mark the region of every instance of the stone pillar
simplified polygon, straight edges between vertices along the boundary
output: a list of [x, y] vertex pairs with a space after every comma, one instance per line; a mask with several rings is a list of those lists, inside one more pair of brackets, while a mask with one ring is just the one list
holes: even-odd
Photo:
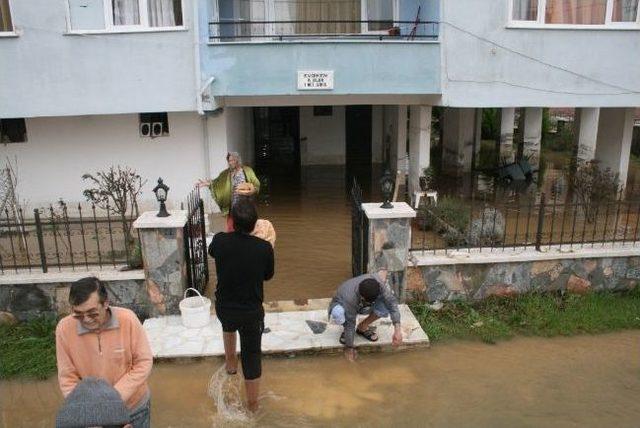
[[134, 228], [139, 230], [140, 234], [145, 277], [146, 289], [153, 307], [152, 316], [175, 314], [180, 314], [178, 305], [183, 296], [184, 290], [188, 287], [187, 283], [184, 238], [184, 227], [187, 221], [187, 211], [180, 210], [178, 211], [170, 211], [170, 217], [156, 217], [157, 211], [143, 213], [133, 224]]
[[634, 108], [601, 108], [600, 110], [595, 157], [600, 162], [603, 168], [610, 168], [612, 172], [618, 174], [620, 183], [622, 187], [626, 186], [634, 120]]
[[579, 164], [593, 160], [595, 157], [596, 145], [600, 112], [600, 108], [576, 108], [574, 116], [574, 131], [577, 149], [577, 159]]
[[501, 124], [499, 154], [500, 162], [508, 164], [515, 162], [515, 155], [513, 141], [514, 143], [514, 132], [515, 108], [501, 108]]
[[400, 301], [405, 300], [406, 280], [406, 271], [411, 243], [411, 218], [416, 217], [416, 212], [406, 202], [395, 202], [393, 208], [389, 209], [380, 208], [381, 203], [363, 203], [362, 208], [369, 221], [368, 246], [368, 272], [373, 273], [384, 267], [388, 269], [389, 284]]
[[431, 124], [432, 106], [411, 106], [410, 115], [410, 124], [409, 143], [410, 147], [409, 160], [409, 190], [411, 194], [419, 189], [419, 178], [423, 173], [423, 169], [430, 165], [430, 146]]
[[444, 112], [443, 125], [443, 172], [448, 175], [456, 176], [460, 176], [465, 172], [470, 172], [473, 154], [475, 123], [475, 109], [471, 108], [446, 108]]
[[523, 109], [524, 114], [523, 145], [523, 157], [528, 158], [531, 166], [534, 171], [539, 170], [542, 129], [542, 108], [534, 107], [536, 108], [527, 108]]

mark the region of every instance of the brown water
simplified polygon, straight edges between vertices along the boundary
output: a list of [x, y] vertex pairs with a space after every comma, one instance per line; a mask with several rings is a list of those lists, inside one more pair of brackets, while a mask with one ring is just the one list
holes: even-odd
[[[606, 335], [548, 339], [522, 338], [494, 345], [466, 342], [437, 345], [430, 349], [395, 353], [361, 355], [356, 363], [350, 364], [341, 355], [291, 358], [267, 358], [264, 363], [262, 409], [256, 418], [241, 422], [239, 414], [230, 419], [218, 414], [213, 400], [206, 394], [210, 378], [222, 364], [221, 360], [156, 364], [151, 377], [153, 427], [263, 426], [284, 427], [356, 426], [477, 427], [634, 427], [640, 426], [640, 331], [631, 331]], [[56, 379], [41, 382], [12, 381], [0, 383], [1, 423], [2, 427], [51, 427], [60, 399]], [[232, 384], [220, 386], [226, 402], [239, 402]]]

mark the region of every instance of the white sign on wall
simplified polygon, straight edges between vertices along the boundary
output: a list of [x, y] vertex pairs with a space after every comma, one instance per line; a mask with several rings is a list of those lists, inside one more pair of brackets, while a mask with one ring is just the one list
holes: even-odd
[[332, 90], [334, 86], [334, 73], [332, 69], [331, 71], [298, 71], [297, 90]]

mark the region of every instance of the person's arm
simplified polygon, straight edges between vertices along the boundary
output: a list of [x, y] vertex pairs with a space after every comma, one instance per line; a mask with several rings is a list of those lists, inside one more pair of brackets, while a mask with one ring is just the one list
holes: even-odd
[[57, 362], [59, 386], [63, 396], [65, 397], [72, 392], [81, 379], [79, 374], [70, 356], [69, 348], [62, 333], [61, 324], [58, 324], [56, 331], [56, 358]]
[[208, 253], [211, 257], [215, 259], [216, 257], [216, 250], [217, 246], [215, 245], [216, 243], [217, 238], [218, 234], [215, 234], [208, 248]]
[[123, 401], [127, 401], [141, 385], [145, 383], [151, 371], [153, 360], [151, 349], [145, 331], [136, 316], [132, 317], [131, 336], [132, 368], [126, 373], [115, 383], [114, 387], [120, 395]]
[[387, 285], [382, 285], [382, 295], [384, 303], [390, 313], [390, 317], [394, 327], [394, 333], [392, 339], [392, 343], [395, 347], [401, 344], [403, 339], [402, 337], [401, 320], [397, 299], [391, 290]]
[[261, 186], [260, 182], [252, 168], [248, 167], [247, 166], [245, 170], [247, 181], [254, 185], [255, 190], [254, 194], [258, 194], [260, 190], [260, 186]]
[[268, 281], [269, 280], [274, 276], [274, 253], [272, 245], [267, 243], [266, 247], [264, 248], [267, 248], [267, 253], [266, 268], [265, 273], [264, 280]]

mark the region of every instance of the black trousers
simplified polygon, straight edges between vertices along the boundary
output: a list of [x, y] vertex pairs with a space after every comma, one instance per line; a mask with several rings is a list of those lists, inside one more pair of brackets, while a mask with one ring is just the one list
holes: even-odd
[[238, 332], [240, 337], [241, 360], [244, 378], [247, 380], [253, 380], [261, 377], [261, 340], [264, 328], [264, 314], [262, 310], [258, 311], [240, 311], [216, 307], [217, 316], [222, 325], [223, 332], [230, 333]]

